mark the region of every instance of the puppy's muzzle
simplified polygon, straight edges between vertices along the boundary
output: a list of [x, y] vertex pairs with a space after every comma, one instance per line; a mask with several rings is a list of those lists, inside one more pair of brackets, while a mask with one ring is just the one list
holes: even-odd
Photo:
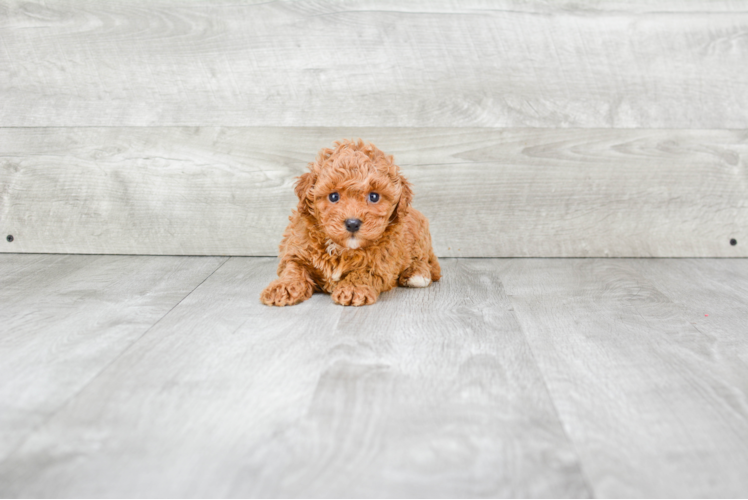
[[346, 230], [352, 233], [356, 232], [360, 229], [362, 222], [360, 219], [354, 219], [350, 218], [352, 219], [346, 219], [344, 223]]

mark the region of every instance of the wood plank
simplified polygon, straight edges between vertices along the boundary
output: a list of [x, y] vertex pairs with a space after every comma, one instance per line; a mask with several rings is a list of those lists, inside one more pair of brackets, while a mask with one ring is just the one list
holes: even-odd
[[[748, 378], [744, 320], [740, 330], [704, 330], [695, 326], [688, 314], [658, 289], [660, 277], [667, 275], [670, 282], [689, 283], [694, 277], [666, 261], [586, 260], [513, 260], [501, 277], [566, 429], [579, 454], [595, 497], [745, 497], [748, 493], [748, 413], [745, 382]], [[724, 269], [742, 269], [742, 277], [732, 276], [722, 290], [734, 303], [739, 299], [733, 291], [746, 288], [745, 261], [727, 260]], [[714, 276], [709, 284], [719, 287]]]
[[303, 304], [288, 308], [269, 308], [259, 304], [259, 292], [273, 277], [276, 259], [230, 259], [40, 430], [0, 467], [0, 492], [3, 496], [192, 497], [484, 497], [488, 496], [585, 497], [589, 495], [575, 455], [564, 433], [499, 280], [495, 261], [444, 261], [445, 279], [427, 289], [399, 289], [383, 294], [378, 304], [360, 309], [335, 306], [327, 295], [318, 294]]
[[128, 348], [226, 259], [218, 258], [132, 257], [102, 256], [15, 255], [0, 255], [0, 413], [0, 460], [5, 459], [19, 447], [37, 427], [41, 426]]
[[[507, 129], [272, 128], [212, 127], [95, 128], [3, 128], [0, 134], [0, 252], [34, 252], [198, 255], [276, 255], [281, 235], [296, 201], [291, 184], [320, 149], [343, 137], [364, 137], [394, 156], [416, 188], [415, 206], [429, 218], [438, 256], [507, 257], [709, 257], [748, 257], [748, 134], [744, 131]], [[13, 243], [3, 241], [7, 233], [15, 236]]]
[[258, 2], [157, 0], [149, 2], [104, 2], [85, 0], [50, 3], [39, 0], [4, 0], [0, 5], [0, 96], [0, 126], [138, 126], [167, 125], [424, 127], [429, 126], [679, 128], [748, 128], [748, 45], [743, 43], [748, 21], [745, 3], [738, 1], [632, 2], [584, 0], [541, 2], [471, 0], [466, 2], [397, 2], [378, 0], [347, 2]]
[[748, 360], [747, 322], [748, 314], [748, 259], [680, 259], [653, 261], [647, 259], [627, 261], [626, 265], [643, 275], [680, 308], [682, 317], [701, 333], [710, 350], [709, 354], [714, 360], [710, 366], [711, 372], [731, 384], [733, 392], [724, 394], [739, 408], [746, 408], [748, 399], [748, 379], [746, 367]]

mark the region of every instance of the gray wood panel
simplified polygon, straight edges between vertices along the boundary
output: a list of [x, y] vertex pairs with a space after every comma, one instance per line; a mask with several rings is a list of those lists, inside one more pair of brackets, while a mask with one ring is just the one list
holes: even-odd
[[[647, 260], [637, 260], [626, 262], [629, 266], [643, 275], [680, 308], [683, 318], [702, 334], [701, 341], [710, 348], [703, 352], [713, 360], [708, 369], [716, 376], [730, 384], [732, 390], [724, 392], [725, 398], [743, 414], [748, 414], [748, 337], [748, 259], [717, 260], [709, 259], [674, 259], [658, 261], [656, 265]], [[743, 442], [748, 442], [748, 437], [743, 435]], [[741, 496], [748, 496], [747, 491]]]
[[288, 308], [270, 308], [259, 304], [259, 292], [273, 278], [276, 260], [232, 258], [210, 277], [0, 465], [1, 496], [190, 497], [482, 497], [486, 496], [585, 497], [590, 495], [574, 451], [565, 434], [498, 276], [496, 261], [444, 261], [444, 280], [426, 289], [399, 289], [383, 294], [375, 306], [348, 309], [333, 304], [328, 295], [316, 295], [303, 304]]
[[[748, 257], [748, 134], [744, 131], [713, 130], [467, 129], [157, 127], [151, 128], [2, 128], [0, 132], [0, 252], [44, 252], [199, 255], [276, 255], [283, 229], [296, 202], [291, 185], [319, 149], [342, 137], [363, 137], [393, 155], [415, 186], [415, 206], [429, 218], [438, 256], [508, 257], [673, 256]], [[4, 241], [7, 233], [15, 236], [13, 244]]]
[[205, 258], [30, 255], [3, 255], [0, 259], [0, 460], [7, 458], [39, 427], [43, 425], [71, 399], [216, 269], [225, 259]]
[[[744, 342], [748, 328], [748, 260], [679, 259], [658, 261], [656, 265], [647, 260], [634, 260], [626, 263], [647, 277], [652, 283], [670, 299], [681, 307], [687, 321], [706, 335], [714, 335], [722, 341], [714, 347], [731, 351], [718, 355], [720, 362], [726, 364], [730, 361], [744, 365], [748, 359], [748, 342]], [[740, 382], [748, 393], [748, 380], [744, 379]]]
[[156, 0], [132, 2], [4, 0], [0, 5], [0, 126], [140, 126], [163, 125], [274, 126], [482, 126], [515, 127], [748, 128], [748, 46], [745, 42], [748, 18], [744, 1], [631, 2], [583, 0], [554, 2], [492, 1], [428, 2], [357, 1], [353, 2], [260, 2]]
[[[596, 497], [745, 497], [748, 493], [748, 385], [745, 291], [748, 286], [748, 260], [726, 260], [704, 264], [695, 262], [604, 260], [511, 260], [500, 275], [566, 429], [579, 454], [586, 475]], [[702, 317], [710, 312], [728, 314], [733, 318], [729, 328], [709, 327], [712, 316]], [[729, 300], [720, 306], [717, 297]], [[697, 323], [694, 315], [703, 315]]]

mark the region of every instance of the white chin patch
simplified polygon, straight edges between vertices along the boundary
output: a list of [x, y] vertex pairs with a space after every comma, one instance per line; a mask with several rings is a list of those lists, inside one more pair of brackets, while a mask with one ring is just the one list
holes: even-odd
[[431, 282], [430, 277], [415, 275], [408, 280], [407, 285], [410, 287], [420, 287], [418, 288], [427, 287]]
[[352, 237], [348, 239], [346, 243], [348, 248], [351, 249], [355, 249], [359, 248], [360, 242], [356, 238]]

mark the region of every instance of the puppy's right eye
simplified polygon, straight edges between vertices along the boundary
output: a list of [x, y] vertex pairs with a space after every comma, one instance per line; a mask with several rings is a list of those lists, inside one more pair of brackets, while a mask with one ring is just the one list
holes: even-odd
[[340, 199], [339, 193], [335, 192], [328, 195], [328, 198], [330, 202], [335, 203]]

